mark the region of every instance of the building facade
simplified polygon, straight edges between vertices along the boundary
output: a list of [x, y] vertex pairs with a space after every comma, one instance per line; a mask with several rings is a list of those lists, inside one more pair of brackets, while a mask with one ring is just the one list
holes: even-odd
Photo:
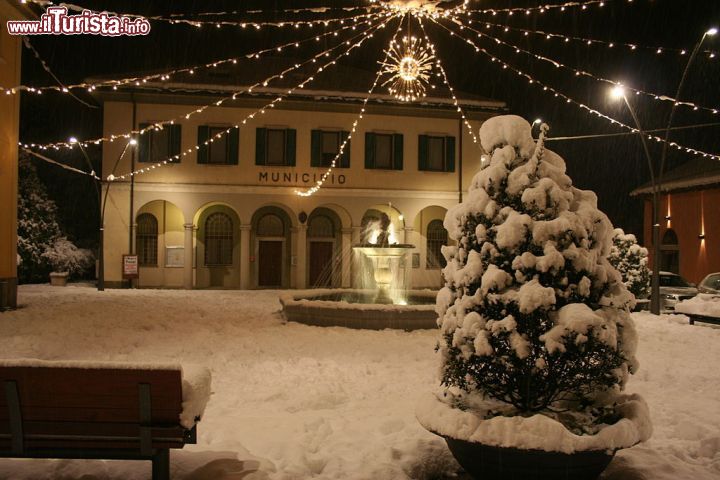
[[[698, 283], [709, 273], [720, 272], [720, 161], [704, 158], [696, 158], [664, 174], [660, 189], [660, 252], [659, 267], [661, 271], [668, 271], [679, 274], [691, 282]], [[641, 195], [645, 198], [644, 207], [644, 231], [645, 245], [650, 253], [650, 265], [654, 268], [652, 237], [652, 185], [644, 185], [631, 193], [631, 195]]]
[[[17, 307], [17, 206], [18, 184], [18, 146], [20, 103], [20, 95], [10, 95], [2, 94], [0, 100], [0, 162], [0, 310]], [[19, 20], [35, 18], [33, 12], [19, 2], [0, 2], [0, 87], [12, 88], [20, 84], [21, 74], [21, 53], [22, 37], [9, 35], [6, 26], [8, 20]]]
[[[138, 254], [140, 287], [192, 288], [277, 288], [354, 287], [352, 246], [370, 240], [373, 224], [385, 214], [391, 219], [391, 243], [413, 244], [412, 287], [436, 287], [440, 286], [441, 246], [447, 243], [447, 233], [441, 224], [448, 208], [456, 203], [480, 165], [480, 146], [474, 143], [451, 100], [427, 99], [421, 104], [402, 104], [385, 95], [373, 95], [355, 132], [350, 135], [366, 93], [305, 90], [256, 115], [238, 128], [232, 128], [279, 95], [273, 89], [257, 90], [250, 96], [238, 96], [231, 106], [217, 106], [186, 118], [188, 112], [228, 95], [222, 87], [195, 84], [172, 87], [147, 85], [132, 92], [104, 93], [104, 136], [119, 135], [168, 119], [181, 118], [176, 123], [137, 136], [138, 144], [122, 154], [128, 142], [124, 138], [103, 144], [103, 178], [113, 175], [105, 208], [105, 281], [110, 288], [128, 284], [122, 277], [122, 254]], [[503, 110], [504, 103], [475, 99], [461, 104], [475, 132], [483, 120]], [[348, 144], [320, 190], [307, 198], [296, 193], [316, 185], [349, 136]], [[130, 177], [123, 174], [140, 169], [146, 170]]]

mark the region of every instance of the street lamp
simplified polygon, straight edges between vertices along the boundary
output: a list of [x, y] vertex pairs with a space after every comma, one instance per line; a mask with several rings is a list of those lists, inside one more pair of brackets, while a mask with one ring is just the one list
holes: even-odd
[[650, 173], [651, 179], [653, 199], [652, 231], [653, 243], [653, 267], [651, 281], [651, 302], [650, 309], [652, 313], [658, 315], [660, 311], [659, 272], [659, 259], [660, 255], [659, 234], [659, 186], [656, 180], [651, 156], [647, 141], [647, 136], [644, 132], [635, 111], [627, 97], [625, 89], [621, 84], [618, 84], [610, 90], [611, 98], [618, 100], [622, 98], [632, 117], [636, 127], [637, 132], [641, 140]]
[[101, 180], [96, 174], [88, 155], [81, 142], [78, 141], [76, 137], [72, 136], [68, 140], [70, 144], [78, 146], [91, 172], [92, 177], [97, 180], [94, 183], [98, 205], [98, 214], [100, 222], [98, 257], [98, 280], [97, 287], [98, 291], [104, 291], [104, 237], [102, 217], [103, 217], [103, 209], [101, 203]]

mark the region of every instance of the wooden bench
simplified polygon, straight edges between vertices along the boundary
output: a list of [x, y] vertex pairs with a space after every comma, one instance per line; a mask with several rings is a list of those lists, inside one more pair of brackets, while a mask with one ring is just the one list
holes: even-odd
[[180, 369], [155, 369], [60, 366], [14, 366], [6, 361], [0, 367], [0, 380], [3, 390], [0, 394], [0, 457], [25, 458], [51, 458], [141, 460], [152, 460], [152, 480], [169, 480], [169, 449], [196, 443], [196, 428], [186, 429], [179, 424], [179, 416], [182, 410], [182, 374]]
[[720, 325], [720, 318], [716, 317], [695, 314], [683, 313], [683, 315], [687, 315], [689, 318], [689, 324], [694, 326], [695, 322], [708, 323]]

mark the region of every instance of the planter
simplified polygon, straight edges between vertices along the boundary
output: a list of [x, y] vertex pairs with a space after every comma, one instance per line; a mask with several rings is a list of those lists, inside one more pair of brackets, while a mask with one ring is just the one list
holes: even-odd
[[475, 479], [490, 480], [595, 480], [607, 467], [618, 450], [630, 447], [649, 438], [652, 432], [647, 405], [639, 395], [619, 395], [614, 398], [614, 405], [621, 418], [616, 423], [606, 426], [593, 435], [576, 435], [556, 420], [540, 414], [528, 416], [497, 416], [487, 419], [483, 419], [483, 410], [473, 412], [451, 407], [446, 401], [449, 397], [441, 393], [429, 395], [421, 399], [416, 410], [417, 419], [429, 431], [444, 438], [450, 450], [460, 465]]
[[450, 450], [463, 469], [475, 479], [490, 480], [596, 480], [610, 463], [614, 455], [614, 451], [588, 451], [571, 453], [551, 452], [539, 450], [526, 450], [514, 448], [489, 446], [448, 437], [444, 437]]
[[51, 286], [58, 286], [65, 287], [67, 284], [67, 279], [70, 273], [66, 272], [51, 272], [50, 275], [50, 282]]

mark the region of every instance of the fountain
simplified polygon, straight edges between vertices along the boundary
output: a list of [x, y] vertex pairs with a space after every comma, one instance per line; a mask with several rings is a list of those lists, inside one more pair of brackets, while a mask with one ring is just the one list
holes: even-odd
[[329, 289], [283, 295], [280, 299], [286, 320], [320, 326], [342, 326], [352, 328], [379, 329], [391, 328], [410, 330], [436, 327], [437, 316], [434, 308], [436, 292], [428, 290], [422, 291], [409, 291], [411, 266], [410, 255], [415, 245], [397, 243], [389, 216], [383, 213], [379, 219], [368, 223], [365, 234], [365, 242], [352, 246], [356, 273], [355, 289]]

